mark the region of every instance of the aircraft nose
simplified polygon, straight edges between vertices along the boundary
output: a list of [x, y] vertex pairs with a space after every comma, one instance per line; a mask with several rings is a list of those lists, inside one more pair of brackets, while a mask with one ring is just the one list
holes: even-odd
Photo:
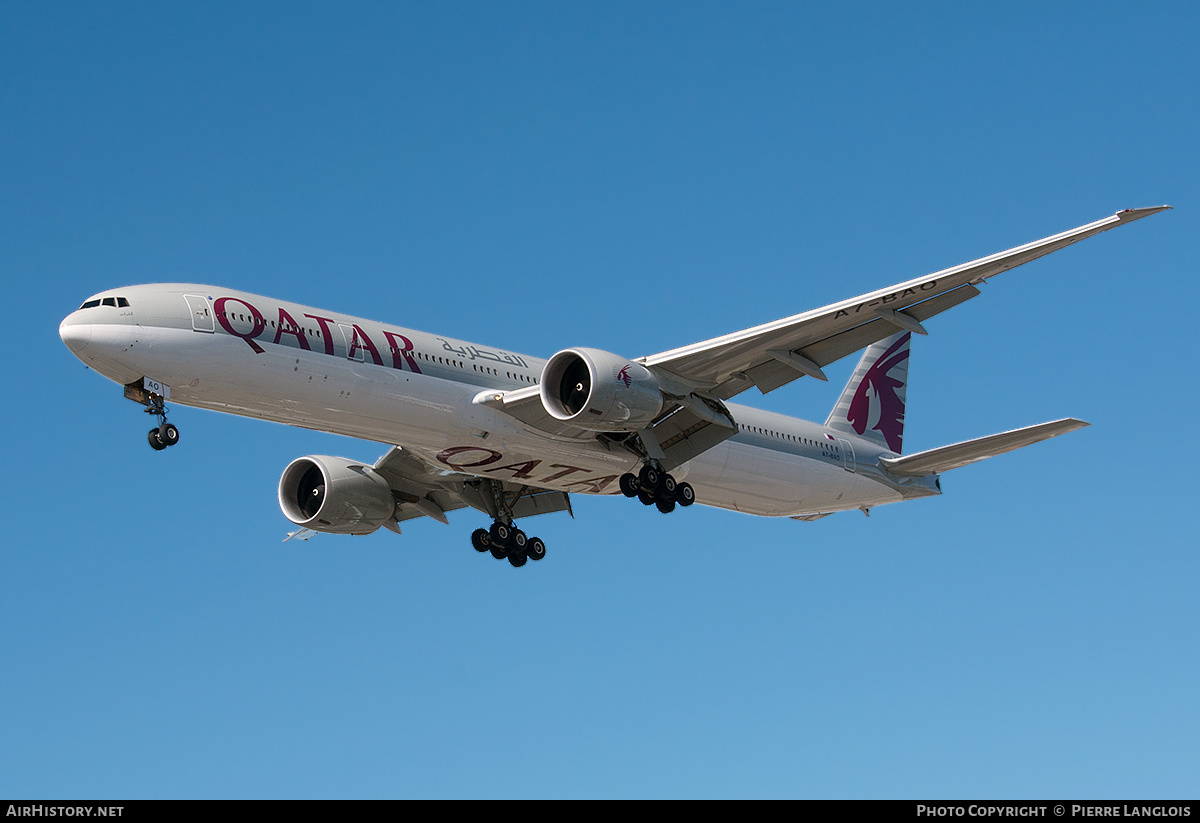
[[76, 316], [76, 312], [65, 318], [60, 325], [59, 331], [61, 339], [72, 352], [78, 355], [86, 349], [91, 337], [91, 324], [80, 321]]

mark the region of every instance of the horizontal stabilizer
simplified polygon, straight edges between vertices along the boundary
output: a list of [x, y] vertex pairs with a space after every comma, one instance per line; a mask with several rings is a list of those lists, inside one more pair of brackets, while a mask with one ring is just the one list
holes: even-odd
[[881, 458], [880, 463], [893, 474], [911, 476], [928, 476], [953, 469], [1010, 451], [1090, 425], [1080, 420], [1068, 418], [1027, 427], [896, 458]]

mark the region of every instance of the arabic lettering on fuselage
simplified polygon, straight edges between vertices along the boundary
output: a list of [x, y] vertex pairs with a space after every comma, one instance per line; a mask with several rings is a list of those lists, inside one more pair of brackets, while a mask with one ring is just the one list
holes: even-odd
[[447, 339], [439, 337], [437, 339], [442, 342], [442, 349], [450, 353], [456, 354], [465, 359], [476, 360], [487, 360], [502, 363], [521, 368], [529, 368], [526, 362], [521, 356], [499, 351], [494, 351], [467, 344], [460, 346], [455, 346]]

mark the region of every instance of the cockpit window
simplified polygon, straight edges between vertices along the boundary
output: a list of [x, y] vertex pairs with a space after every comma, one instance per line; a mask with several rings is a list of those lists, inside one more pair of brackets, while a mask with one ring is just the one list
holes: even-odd
[[97, 298], [86, 301], [80, 307], [81, 310], [101, 306], [126, 308], [130, 306], [129, 301], [123, 297], [109, 297], [105, 298]]

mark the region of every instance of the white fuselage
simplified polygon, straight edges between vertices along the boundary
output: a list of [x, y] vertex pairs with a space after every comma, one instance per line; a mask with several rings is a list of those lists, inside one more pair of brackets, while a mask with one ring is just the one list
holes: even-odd
[[[612, 448], [591, 435], [546, 433], [478, 400], [481, 393], [528, 388], [538, 383], [545, 360], [255, 295], [202, 285], [169, 284], [127, 287], [102, 293], [64, 319], [59, 333], [79, 359], [117, 383], [129, 384], [147, 377], [170, 386], [170, 402], [247, 416], [404, 447], [429, 462], [459, 472], [572, 493], [617, 494], [620, 474], [637, 471], [640, 460], [624, 448]], [[937, 493], [935, 478], [894, 478], [879, 468], [878, 457], [895, 455], [875, 444], [811, 422], [728, 403], [739, 433], [673, 471], [693, 486], [699, 503], [760, 515], [793, 516], [867, 507]]]

